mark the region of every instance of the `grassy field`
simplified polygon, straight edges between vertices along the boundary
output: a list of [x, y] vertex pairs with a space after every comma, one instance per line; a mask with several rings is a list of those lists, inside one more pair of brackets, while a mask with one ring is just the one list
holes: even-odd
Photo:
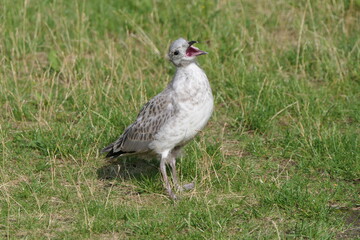
[[[210, 1], [130, 1], [2, 0], [0, 6], [0, 239], [330, 239], [360, 239], [360, 66], [360, 0], [332, 1], [309, 0], [295, 1], [226, 0]], [[108, 163], [98, 151], [117, 138], [127, 125], [131, 123], [144, 103], [163, 89], [174, 73], [174, 68], [165, 57], [170, 42], [180, 37], [202, 41], [196, 46], [210, 53], [198, 59], [210, 79], [215, 99], [215, 112], [207, 127], [186, 149], [185, 154], [177, 163], [182, 183], [195, 182], [195, 190], [179, 194], [182, 200], [175, 202], [169, 200], [163, 189], [157, 162], [129, 159]]]

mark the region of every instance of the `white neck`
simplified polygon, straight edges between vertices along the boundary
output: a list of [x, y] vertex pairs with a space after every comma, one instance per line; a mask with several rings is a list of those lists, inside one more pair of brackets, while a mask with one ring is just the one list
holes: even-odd
[[194, 90], [196, 90], [203, 91], [211, 87], [210, 86], [207, 77], [203, 70], [195, 63], [192, 63], [188, 65], [183, 67], [178, 67], [176, 71], [175, 75], [171, 82], [169, 83], [169, 87], [170, 87], [176, 91], [183, 91], [183, 90], [187, 92]]

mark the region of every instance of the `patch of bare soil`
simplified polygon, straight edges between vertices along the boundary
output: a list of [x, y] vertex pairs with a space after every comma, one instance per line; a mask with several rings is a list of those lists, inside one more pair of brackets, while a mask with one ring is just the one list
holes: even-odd
[[342, 209], [344, 210], [348, 213], [346, 219], [346, 224], [348, 224], [348, 228], [337, 236], [337, 239], [360, 239], [360, 205], [355, 206], [357, 207]]
[[153, 162], [145, 160], [133, 158], [134, 159], [120, 159], [102, 167], [97, 170], [98, 177], [99, 179], [108, 180], [115, 179], [120, 178], [118, 179], [126, 180], [132, 178], [137, 178], [143, 176], [148, 176], [156, 174], [158, 170], [158, 166], [153, 163]]

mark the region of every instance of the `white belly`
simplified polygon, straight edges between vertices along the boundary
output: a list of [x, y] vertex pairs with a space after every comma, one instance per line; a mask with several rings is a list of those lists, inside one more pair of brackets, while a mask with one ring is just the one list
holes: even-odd
[[183, 145], [190, 140], [201, 130], [202, 130], [208, 121], [213, 111], [213, 98], [210, 86], [207, 78], [204, 72], [195, 64], [190, 64], [189, 66], [178, 70], [171, 84], [172, 96], [176, 106], [176, 113], [159, 131], [155, 136], [155, 140], [150, 143], [149, 147], [158, 153], [160, 153], [168, 151], [179, 145]]
[[196, 105], [192, 105], [190, 102], [184, 103], [179, 105], [180, 108], [178, 113], [170, 123], [165, 125], [159, 132], [156, 136], [156, 140], [152, 142], [150, 148], [152, 148], [155, 152], [160, 153], [168, 149], [171, 149], [177, 146], [185, 144], [190, 140], [195, 137], [196, 134], [204, 128], [210, 118], [213, 111], [213, 98], [210, 92], [210, 94], [206, 96], [204, 100]]
[[200, 131], [204, 128], [211, 116], [213, 109], [213, 101], [211, 100], [212, 101], [207, 101], [194, 107], [193, 105], [192, 110], [193, 111], [188, 112], [184, 112], [183, 114], [179, 116], [179, 125], [182, 126], [183, 132], [182, 131], [183, 138], [183, 142], [185, 142], [191, 139]]

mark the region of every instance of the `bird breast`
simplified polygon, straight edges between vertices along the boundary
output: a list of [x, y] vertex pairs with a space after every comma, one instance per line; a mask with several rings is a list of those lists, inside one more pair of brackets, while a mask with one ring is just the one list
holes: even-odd
[[176, 98], [176, 102], [177, 102], [184, 107], [188, 104], [192, 109], [192, 107], [202, 103], [209, 100], [210, 97], [212, 101], [212, 95], [210, 85], [206, 75], [202, 69], [195, 64], [191, 64], [185, 68], [178, 69], [172, 82], [172, 87], [175, 93]]
[[156, 140], [152, 143], [152, 147], [156, 152], [160, 152], [166, 149], [170, 149], [173, 147], [184, 144], [193, 138], [199, 131], [203, 129], [211, 116], [213, 109], [213, 98], [210, 86], [207, 78], [205, 74], [197, 65], [188, 67], [186, 69], [178, 69], [178, 70], [171, 84], [172, 92], [176, 109], [176, 113], [172, 120], [167, 123], [156, 136]]

